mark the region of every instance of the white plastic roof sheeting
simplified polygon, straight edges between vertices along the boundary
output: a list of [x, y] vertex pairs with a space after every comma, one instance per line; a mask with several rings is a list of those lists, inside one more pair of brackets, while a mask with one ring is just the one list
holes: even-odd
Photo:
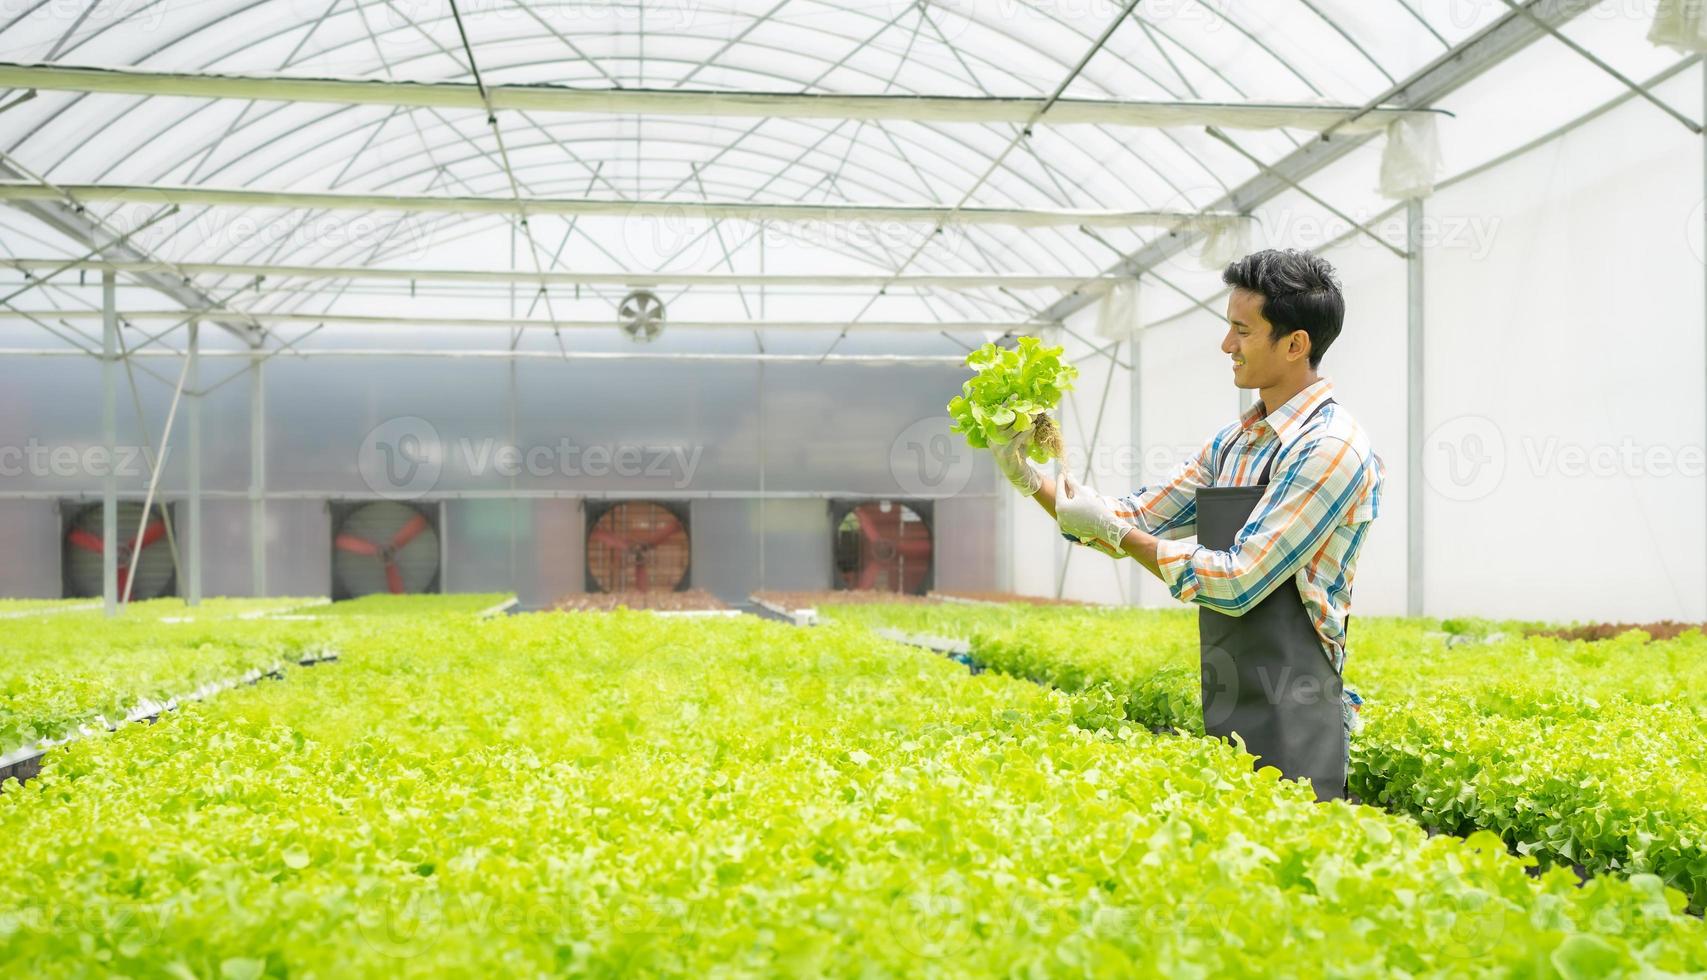
[[[110, 78], [179, 77], [177, 94], [137, 94], [110, 80], [102, 91], [0, 89], [0, 148], [21, 171], [0, 176], [63, 185], [192, 186], [260, 192], [255, 204], [185, 204], [165, 218], [165, 198], [90, 202], [88, 209], [134, 237], [141, 259], [174, 262], [497, 269], [602, 273], [983, 274], [1094, 278], [1168, 229], [958, 226], [888, 220], [768, 221], [756, 214], [712, 223], [692, 214], [652, 216], [492, 213], [405, 213], [292, 206], [291, 195], [754, 204], [829, 209], [905, 205], [1039, 211], [1199, 212], [1331, 127], [1312, 106], [1371, 106], [1454, 47], [1517, 11], [1501, 0], [1161, 0], [1140, 2], [1073, 75], [1125, 6], [1101, 0], [834, 3], [817, 0], [634, 3], [462, 0], [462, 34], [449, 2], [418, 0], [97, 0], [10, 5], [0, 26], [0, 62], [109, 70]], [[611, 316], [621, 285], [549, 292], [487, 284], [430, 291], [274, 276], [263, 283], [203, 273], [186, 278], [228, 308], [258, 311], [508, 316], [585, 320]], [[1437, 124], [1448, 173], [1494, 156], [1624, 87], [1555, 40], [1543, 38], [1511, 58], [1524, 72], [1459, 92]], [[807, 290], [693, 287], [668, 294], [672, 318], [1009, 321], [1031, 317], [1062, 299], [1062, 290]], [[1566, 23], [1562, 32], [1637, 81], [1673, 66], [1679, 56], [1647, 41], [1653, 3], [1607, 0]], [[1285, 194], [1290, 222], [1369, 221], [1393, 203], [1378, 194], [1379, 140], [1311, 180], [1312, 195]], [[83, 257], [88, 246], [11, 209], [0, 212], [0, 258]], [[1204, 129], [1211, 106], [1289, 106], [1222, 141]], [[1187, 260], [1156, 270], [1179, 284], [1156, 311], [1214, 292], [1216, 275]], [[367, 81], [384, 95], [366, 101], [306, 100], [289, 79]], [[1071, 76], [1060, 98], [1100, 121], [1020, 127]], [[68, 277], [17, 304], [89, 306], [91, 291]], [[1174, 118], [1115, 119], [1119, 104], [1193, 104], [1149, 111]], [[546, 104], [566, 87], [608, 104], [572, 109]], [[1310, 237], [1265, 225], [1258, 244], [1311, 244]], [[182, 297], [127, 298], [125, 303], [182, 309]], [[543, 103], [524, 109], [503, 94], [531, 93]], [[24, 84], [19, 70], [0, 69], [0, 84]], [[494, 114], [467, 96], [493, 93]], [[908, 95], [916, 105], [869, 108]], [[406, 87], [444, 96], [402, 99]]]

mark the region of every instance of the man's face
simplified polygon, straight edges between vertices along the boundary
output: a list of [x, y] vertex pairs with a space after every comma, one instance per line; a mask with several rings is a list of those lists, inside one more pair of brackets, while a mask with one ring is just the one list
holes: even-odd
[[1229, 326], [1220, 349], [1231, 357], [1233, 377], [1236, 387], [1244, 389], [1259, 389], [1279, 384], [1308, 350], [1301, 331], [1279, 341], [1274, 338], [1272, 325], [1262, 314], [1264, 296], [1254, 291], [1236, 288], [1229, 297], [1227, 311]]

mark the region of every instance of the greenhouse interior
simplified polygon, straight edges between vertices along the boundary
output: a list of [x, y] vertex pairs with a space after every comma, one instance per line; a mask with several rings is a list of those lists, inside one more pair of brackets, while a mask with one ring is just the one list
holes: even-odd
[[18, 0], [0, 7], [0, 829], [0, 972], [15, 977], [682, 976], [1707, 976], [1707, 12], [1697, 0], [339, 0]]

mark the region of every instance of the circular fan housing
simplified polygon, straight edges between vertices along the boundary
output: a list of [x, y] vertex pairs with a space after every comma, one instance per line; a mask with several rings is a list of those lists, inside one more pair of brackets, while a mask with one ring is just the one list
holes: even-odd
[[438, 580], [440, 551], [438, 533], [429, 515], [411, 504], [395, 501], [375, 501], [359, 505], [346, 513], [335, 531], [333, 570], [337, 597], [348, 598], [375, 593], [410, 594], [434, 591]]
[[[175, 585], [174, 567], [166, 534], [166, 514], [163, 507], [156, 505], [141, 533], [141, 551], [136, 553], [143, 508], [139, 502], [119, 502], [117, 507], [118, 593], [122, 600], [131, 577], [130, 596], [131, 600], [143, 600], [171, 594]], [[103, 595], [103, 547], [102, 504], [96, 503], [78, 508], [67, 524], [64, 546], [65, 588], [68, 597], [99, 597]]]
[[641, 591], [673, 591], [685, 587], [690, 561], [689, 536], [680, 519], [667, 507], [646, 500], [617, 503], [597, 517], [589, 531], [586, 544], [591, 587], [602, 592]]
[[857, 505], [846, 513], [837, 526], [835, 558], [840, 584], [843, 588], [907, 593], [923, 593], [930, 572], [933, 548], [929, 526], [911, 507], [890, 500]]
[[626, 295], [621, 301], [618, 308], [618, 320], [620, 328], [633, 340], [640, 342], [649, 342], [661, 335], [665, 324], [665, 307], [663, 301], [654, 293], [648, 290], [635, 290]]

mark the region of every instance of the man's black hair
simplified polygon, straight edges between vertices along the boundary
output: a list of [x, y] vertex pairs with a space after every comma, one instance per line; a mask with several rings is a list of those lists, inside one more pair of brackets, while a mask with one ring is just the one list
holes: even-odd
[[1274, 343], [1297, 330], [1305, 330], [1311, 341], [1309, 364], [1314, 370], [1342, 328], [1345, 308], [1343, 296], [1333, 268], [1326, 260], [1308, 251], [1270, 249], [1253, 253], [1229, 264], [1223, 272], [1223, 284], [1253, 291], [1263, 296], [1262, 314], [1272, 325]]

